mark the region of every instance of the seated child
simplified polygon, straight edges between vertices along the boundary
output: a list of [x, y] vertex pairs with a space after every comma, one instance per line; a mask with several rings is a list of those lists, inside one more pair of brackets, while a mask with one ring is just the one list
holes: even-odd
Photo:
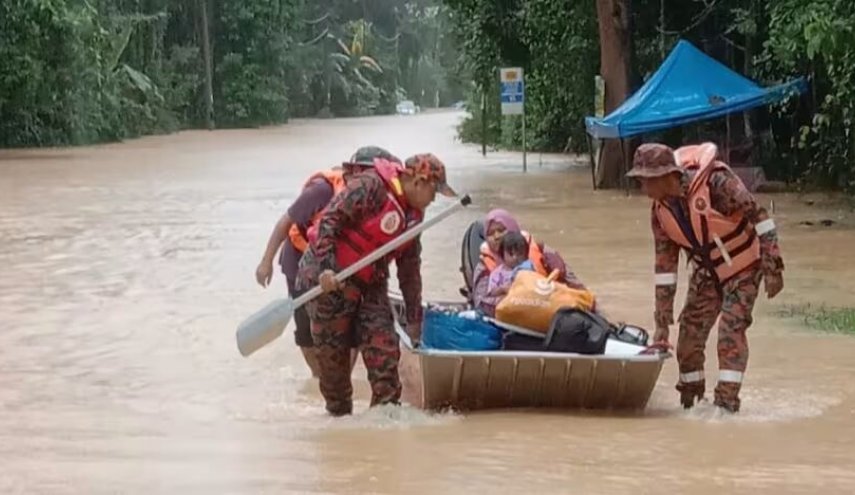
[[508, 232], [502, 239], [499, 251], [503, 261], [502, 265], [496, 267], [490, 275], [488, 289], [488, 296], [493, 297], [498, 297], [506, 295], [517, 273], [522, 270], [534, 271], [534, 267], [532, 263], [528, 258], [529, 247], [527, 242], [523, 235], [518, 232]]

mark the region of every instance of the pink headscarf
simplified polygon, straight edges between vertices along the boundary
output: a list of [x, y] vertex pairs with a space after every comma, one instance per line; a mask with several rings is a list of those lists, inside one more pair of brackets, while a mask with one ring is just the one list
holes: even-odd
[[491, 224], [495, 222], [504, 226], [507, 232], [521, 232], [520, 226], [516, 220], [507, 210], [501, 209], [492, 209], [487, 215], [484, 222], [484, 235], [486, 236]]
[[492, 209], [487, 215], [484, 222], [485, 234], [489, 229], [491, 223], [496, 222], [501, 224], [510, 232], [520, 232], [521, 230], [519, 225], [515, 218], [506, 210], [502, 209]]

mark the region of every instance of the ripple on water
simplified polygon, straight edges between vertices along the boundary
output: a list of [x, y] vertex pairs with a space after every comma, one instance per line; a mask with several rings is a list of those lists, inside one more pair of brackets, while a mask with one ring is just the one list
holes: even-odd
[[[280, 368], [275, 386], [264, 387], [276, 391], [274, 396], [269, 396], [265, 406], [255, 410], [242, 409], [233, 412], [228, 416], [235, 421], [257, 423], [298, 423], [301, 430], [312, 431], [333, 429], [348, 430], [370, 429], [389, 430], [417, 427], [446, 425], [461, 420], [463, 416], [450, 412], [431, 412], [407, 405], [396, 406], [392, 405], [371, 408], [367, 399], [357, 397], [354, 401], [354, 415], [337, 418], [328, 416], [323, 407], [323, 401], [317, 388], [317, 380], [307, 377], [305, 368], [301, 366], [286, 366]], [[354, 384], [357, 390], [363, 384], [356, 380]]]

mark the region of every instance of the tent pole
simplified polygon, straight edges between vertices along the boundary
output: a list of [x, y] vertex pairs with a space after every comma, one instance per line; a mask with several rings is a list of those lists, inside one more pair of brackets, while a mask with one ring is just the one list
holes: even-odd
[[726, 156], [725, 161], [729, 166], [731, 161], [730, 158], [730, 150], [731, 134], [730, 113], [726, 113], [726, 137], [725, 150]]
[[622, 137], [620, 140], [621, 152], [623, 160], [623, 172], [621, 177], [621, 181], [624, 185], [626, 196], [629, 196], [629, 181], [626, 175], [628, 171], [626, 147], [625, 146], [625, 141]]
[[596, 183], [596, 161], [594, 156], [593, 145], [593, 140], [591, 136], [586, 132], [591, 168], [592, 184], [593, 190], [597, 190]]

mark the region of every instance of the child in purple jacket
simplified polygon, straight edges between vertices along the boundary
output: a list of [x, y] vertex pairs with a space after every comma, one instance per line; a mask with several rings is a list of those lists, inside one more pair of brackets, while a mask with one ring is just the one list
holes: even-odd
[[508, 232], [502, 239], [499, 253], [501, 256], [503, 263], [494, 269], [489, 278], [488, 295], [492, 297], [501, 297], [506, 295], [517, 273], [523, 270], [534, 271], [534, 267], [532, 263], [528, 258], [529, 246], [524, 236], [518, 232]]

